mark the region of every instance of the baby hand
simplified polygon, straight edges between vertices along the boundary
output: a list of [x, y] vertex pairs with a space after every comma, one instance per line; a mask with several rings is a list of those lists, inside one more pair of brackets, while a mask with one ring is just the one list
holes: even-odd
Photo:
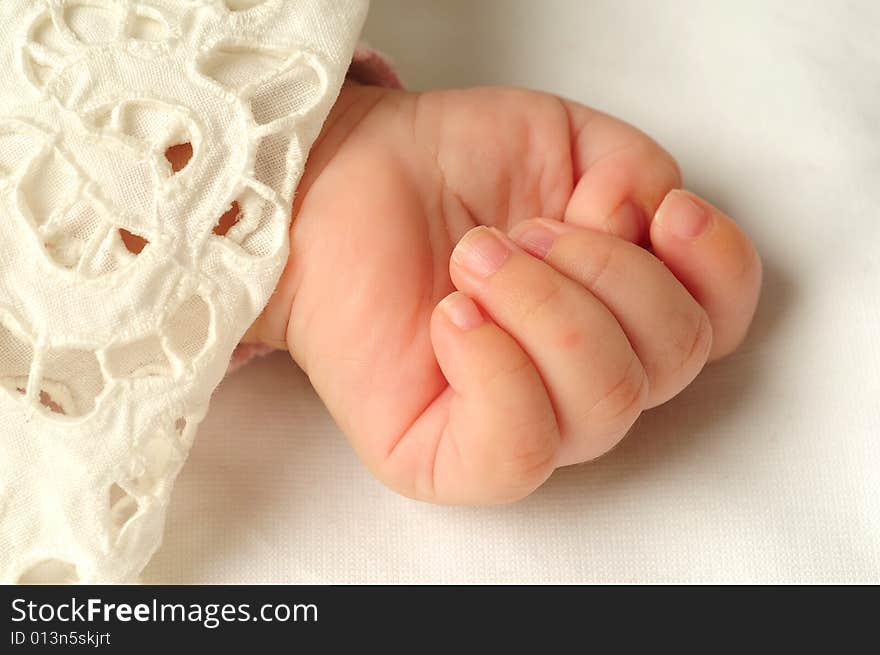
[[680, 190], [679, 168], [667, 153], [635, 128], [595, 111], [545, 94], [503, 88], [412, 94], [348, 85], [312, 153], [295, 203], [291, 258], [275, 296], [248, 336], [290, 349], [365, 462], [389, 486], [411, 497], [447, 503], [500, 502], [519, 498], [538, 488], [557, 467], [591, 460], [613, 448], [643, 411], [671, 399], [689, 384], [707, 362], [731, 352], [744, 337], [758, 301], [761, 264], [748, 238], [728, 217], [694, 195]]

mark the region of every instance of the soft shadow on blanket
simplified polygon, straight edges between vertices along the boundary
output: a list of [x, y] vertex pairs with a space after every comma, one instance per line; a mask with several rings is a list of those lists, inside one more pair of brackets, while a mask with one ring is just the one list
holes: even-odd
[[[604, 525], [608, 513], [625, 513], [659, 485], [668, 490], [677, 468], [690, 477], [696, 469], [708, 478], [695, 484], [713, 484], [712, 475], [726, 476], [711, 463], [730, 460], [723, 451], [749, 448], [746, 441], [767, 439], [768, 435], [743, 430], [744, 418], [771, 392], [762, 382], [762, 370], [773, 363], [767, 351], [777, 347], [774, 336], [793, 298], [793, 289], [783, 273], [767, 261], [762, 301], [749, 339], [733, 357], [707, 368], [691, 387], [670, 402], [643, 415], [620, 446], [596, 462], [561, 469], [532, 497], [511, 506], [488, 508], [446, 508], [415, 503], [386, 490], [365, 471], [310, 386], [307, 377], [281, 352], [247, 366], [223, 382], [175, 490], [164, 545], [144, 575], [144, 582], [313, 582], [343, 582], [348, 566], [334, 556], [345, 557], [353, 542], [362, 543], [366, 554], [392, 551], [387, 530], [436, 530], [439, 524], [454, 538], [480, 533], [480, 525], [491, 525], [513, 535], [530, 529], [552, 534], [570, 523]], [[327, 570], [299, 569], [297, 552], [313, 548], [326, 549]], [[681, 481], [680, 490], [684, 504], [695, 490], [693, 477]], [[256, 577], [248, 579], [242, 561], [255, 561]], [[395, 517], [392, 525], [376, 525], [376, 515]], [[492, 547], [489, 538], [484, 544], [469, 542], [478, 551]]]

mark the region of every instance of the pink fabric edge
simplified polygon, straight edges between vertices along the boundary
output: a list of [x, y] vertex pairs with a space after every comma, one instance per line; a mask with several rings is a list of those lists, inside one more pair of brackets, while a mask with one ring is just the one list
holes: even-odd
[[383, 53], [370, 47], [362, 41], [356, 48], [347, 75], [350, 78], [362, 84], [397, 89], [403, 89], [404, 85], [396, 71], [392, 60]]
[[[362, 42], [356, 48], [347, 75], [351, 79], [365, 85], [378, 86], [401, 90], [404, 86], [394, 67], [393, 62], [385, 55]], [[236, 346], [225, 374], [229, 375], [242, 367], [255, 358], [264, 356], [276, 350], [271, 346], [263, 344], [255, 344], [241, 343]]]

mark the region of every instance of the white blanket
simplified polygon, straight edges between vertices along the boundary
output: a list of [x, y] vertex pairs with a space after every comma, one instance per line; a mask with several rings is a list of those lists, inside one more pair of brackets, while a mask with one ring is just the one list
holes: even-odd
[[165, 543], [143, 578], [150, 583], [257, 582], [880, 582], [880, 45], [880, 3], [870, 0], [847, 2], [748, 2], [646, 1], [375, 0], [366, 36], [396, 57], [406, 79], [414, 88], [508, 83], [558, 92], [623, 117], [653, 135], [680, 159], [688, 187], [712, 200], [748, 228], [764, 257], [766, 274], [763, 298], [750, 338], [736, 356], [710, 368], [679, 398], [645, 415], [622, 446], [596, 463], [558, 471], [546, 486], [524, 502], [503, 508], [445, 508], [415, 503], [386, 490], [361, 466], [302, 375], [281, 353], [251, 365], [223, 382], [175, 491]]

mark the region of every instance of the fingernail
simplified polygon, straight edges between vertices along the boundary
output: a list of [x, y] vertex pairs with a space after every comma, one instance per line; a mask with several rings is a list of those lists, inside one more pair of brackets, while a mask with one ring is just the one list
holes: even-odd
[[457, 245], [452, 254], [452, 260], [476, 276], [486, 278], [495, 273], [504, 263], [510, 255], [511, 250], [503, 240], [501, 234], [493, 228], [480, 227], [470, 231]]
[[510, 237], [514, 242], [535, 257], [543, 259], [548, 255], [559, 236], [560, 232], [541, 222], [528, 221], [518, 224], [511, 230]]
[[645, 212], [637, 205], [631, 201], [627, 200], [618, 207], [611, 215], [606, 222], [606, 228], [608, 232], [620, 238], [637, 244], [644, 239], [648, 222]]
[[470, 330], [483, 324], [485, 320], [481, 312], [473, 300], [466, 295], [460, 292], [455, 292], [443, 300], [440, 304], [441, 309], [455, 326], [464, 331]]
[[668, 194], [658, 210], [656, 219], [663, 228], [684, 239], [695, 239], [705, 232], [710, 222], [710, 216], [708, 211], [691, 199], [687, 193], [680, 191], [673, 191]]

